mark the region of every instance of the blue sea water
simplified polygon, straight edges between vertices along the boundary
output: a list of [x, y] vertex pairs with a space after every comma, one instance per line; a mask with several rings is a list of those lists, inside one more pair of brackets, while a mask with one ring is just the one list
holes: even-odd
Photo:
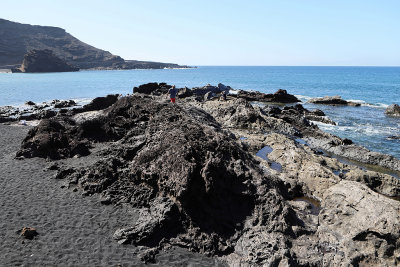
[[320, 128], [344, 138], [350, 138], [355, 142], [363, 145], [372, 150], [390, 154], [400, 159], [400, 140], [389, 140], [388, 136], [400, 136], [400, 119], [386, 117], [383, 112], [387, 106], [393, 103], [400, 103], [400, 67], [247, 67], [206, 66], [190, 69], [136, 70], [112, 71], [85, 71], [66, 73], [22, 74], [0, 73], [0, 106], [7, 105], [20, 105], [29, 100], [36, 102], [48, 101], [54, 99], [88, 99], [112, 93], [128, 94], [132, 92], [132, 87], [149, 82], [166, 82], [170, 84], [175, 84], [179, 87], [191, 87], [222, 83], [236, 89], [253, 90], [270, 93], [282, 88], [295, 95], [305, 102], [312, 97], [320, 97], [328, 95], [340, 95], [343, 99], [357, 101], [362, 103], [362, 107], [334, 107], [318, 105], [305, 104], [305, 108], [318, 108], [324, 111], [332, 120], [339, 122], [337, 126], [319, 124]]

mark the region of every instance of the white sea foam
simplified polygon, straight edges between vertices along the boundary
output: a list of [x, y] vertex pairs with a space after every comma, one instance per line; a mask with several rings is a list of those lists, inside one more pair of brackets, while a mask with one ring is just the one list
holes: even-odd
[[301, 95], [293, 95], [303, 102], [307, 102], [309, 100], [313, 98], [313, 97]]
[[314, 124], [317, 125], [319, 128], [324, 129], [333, 129], [338, 127], [340, 126], [325, 123], [318, 121], [311, 121], [313, 125]]
[[366, 136], [378, 136], [399, 135], [400, 133], [400, 129], [395, 127], [390, 127], [380, 126], [368, 124], [362, 124], [346, 125], [333, 125], [320, 122], [312, 121], [312, 123], [317, 125], [320, 129], [331, 132], [349, 132], [358, 134]]
[[350, 100], [345, 100], [349, 102], [358, 103], [362, 105], [360, 106], [364, 106], [376, 108], [387, 108], [389, 105], [381, 103], [368, 103], [363, 100], [359, 100], [349, 99]]
[[385, 109], [390, 105], [382, 103], [371, 104], [367, 103], [367, 104], [364, 105], [367, 106], [378, 108], [381, 108]]
[[232, 95], [237, 95], [239, 91], [237, 90], [235, 90], [231, 89], [230, 91], [229, 89], [229, 94]]
[[89, 103], [94, 99], [92, 98], [75, 98], [77, 99], [72, 99], [77, 105], [81, 106], [85, 105]]
[[356, 100], [350, 99], [345, 101], [356, 103], [362, 104], [366, 104], [367, 103], [363, 100]]
[[[385, 109], [389, 106], [388, 104], [380, 103], [367, 103], [366, 101], [357, 99], [345, 99], [346, 101], [361, 104], [359, 105], [369, 107], [376, 108]], [[306, 103], [307, 102], [311, 99], [316, 98], [322, 98], [322, 96], [314, 97], [307, 96], [301, 95], [295, 95], [298, 99], [302, 101], [302, 103]]]

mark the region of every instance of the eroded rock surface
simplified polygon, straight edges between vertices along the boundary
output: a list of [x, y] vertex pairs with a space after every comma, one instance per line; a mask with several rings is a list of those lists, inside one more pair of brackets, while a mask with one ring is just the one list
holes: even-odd
[[[88, 111], [70, 116], [59, 116], [43, 121], [28, 134], [19, 153], [26, 157], [40, 156], [54, 158], [74, 157], [73, 144], [82, 144], [89, 149], [92, 143], [104, 143], [104, 149], [98, 151], [98, 159], [79, 168], [58, 167], [57, 179], [64, 179], [69, 186], [79, 186], [86, 195], [99, 194], [103, 204], [125, 203], [139, 209], [139, 219], [130, 226], [116, 231], [114, 237], [118, 243], [149, 247], [142, 257], [145, 261], [152, 261], [157, 251], [177, 246], [208, 255], [222, 257], [229, 265], [303, 266], [338, 266], [369, 264], [375, 266], [394, 266], [399, 259], [399, 241], [400, 202], [388, 197], [398, 198], [400, 193], [400, 183], [392, 176], [348, 165], [319, 151], [317, 147], [305, 140], [324, 140], [334, 147], [352, 147], [351, 142], [325, 133], [309, 122], [306, 116], [312, 113], [299, 106], [281, 108], [253, 106], [242, 97], [225, 102], [213, 101], [199, 102], [195, 101], [174, 105], [156, 95], [136, 93], [132, 96], [119, 98], [114, 104], [103, 110]], [[265, 146], [271, 147], [268, 159], [281, 164], [281, 171], [273, 170], [266, 160], [255, 157], [255, 153]], [[317, 111], [314, 116], [324, 116]]]
[[347, 181], [343, 181], [331, 188], [325, 193], [319, 220], [320, 225], [317, 232], [320, 243], [324, 245], [327, 249], [324, 256], [324, 260], [328, 265], [335, 266], [342, 265], [363, 266], [393, 266], [397, 265], [400, 254], [400, 221], [398, 220], [400, 209], [399, 201], [390, 199], [373, 192], [365, 186], [358, 183]]

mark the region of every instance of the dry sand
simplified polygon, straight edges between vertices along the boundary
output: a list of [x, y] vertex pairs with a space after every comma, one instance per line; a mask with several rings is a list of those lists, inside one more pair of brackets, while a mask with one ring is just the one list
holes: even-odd
[[[120, 245], [111, 238], [116, 229], [129, 225], [137, 218], [137, 213], [129, 207], [115, 206], [108, 206], [100, 204], [98, 196], [83, 197], [78, 189], [75, 193], [72, 189], [62, 188], [65, 182], [54, 179], [55, 172], [45, 170], [51, 163], [39, 158], [19, 160], [14, 159], [15, 153], [19, 148], [21, 142], [30, 128], [29, 126], [9, 126], [0, 124], [0, 252], [0, 266], [120, 266], [135, 266], [146, 265], [137, 258], [141, 248], [130, 245]], [[156, 258], [156, 264], [150, 264], [145, 266], [218, 266], [223, 265], [215, 259], [181, 249], [175, 249], [160, 254]], [[24, 227], [32, 227], [37, 229], [39, 236], [32, 240], [23, 239], [17, 232]], [[71, 159], [62, 163], [80, 165], [91, 160], [90, 156], [83, 159]]]

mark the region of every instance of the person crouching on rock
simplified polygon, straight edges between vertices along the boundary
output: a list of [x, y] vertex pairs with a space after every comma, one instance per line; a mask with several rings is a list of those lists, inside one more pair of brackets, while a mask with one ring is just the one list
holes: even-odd
[[171, 103], [175, 103], [176, 97], [178, 91], [179, 90], [175, 88], [175, 85], [172, 85], [172, 86], [169, 90], [168, 92], [170, 97]]

